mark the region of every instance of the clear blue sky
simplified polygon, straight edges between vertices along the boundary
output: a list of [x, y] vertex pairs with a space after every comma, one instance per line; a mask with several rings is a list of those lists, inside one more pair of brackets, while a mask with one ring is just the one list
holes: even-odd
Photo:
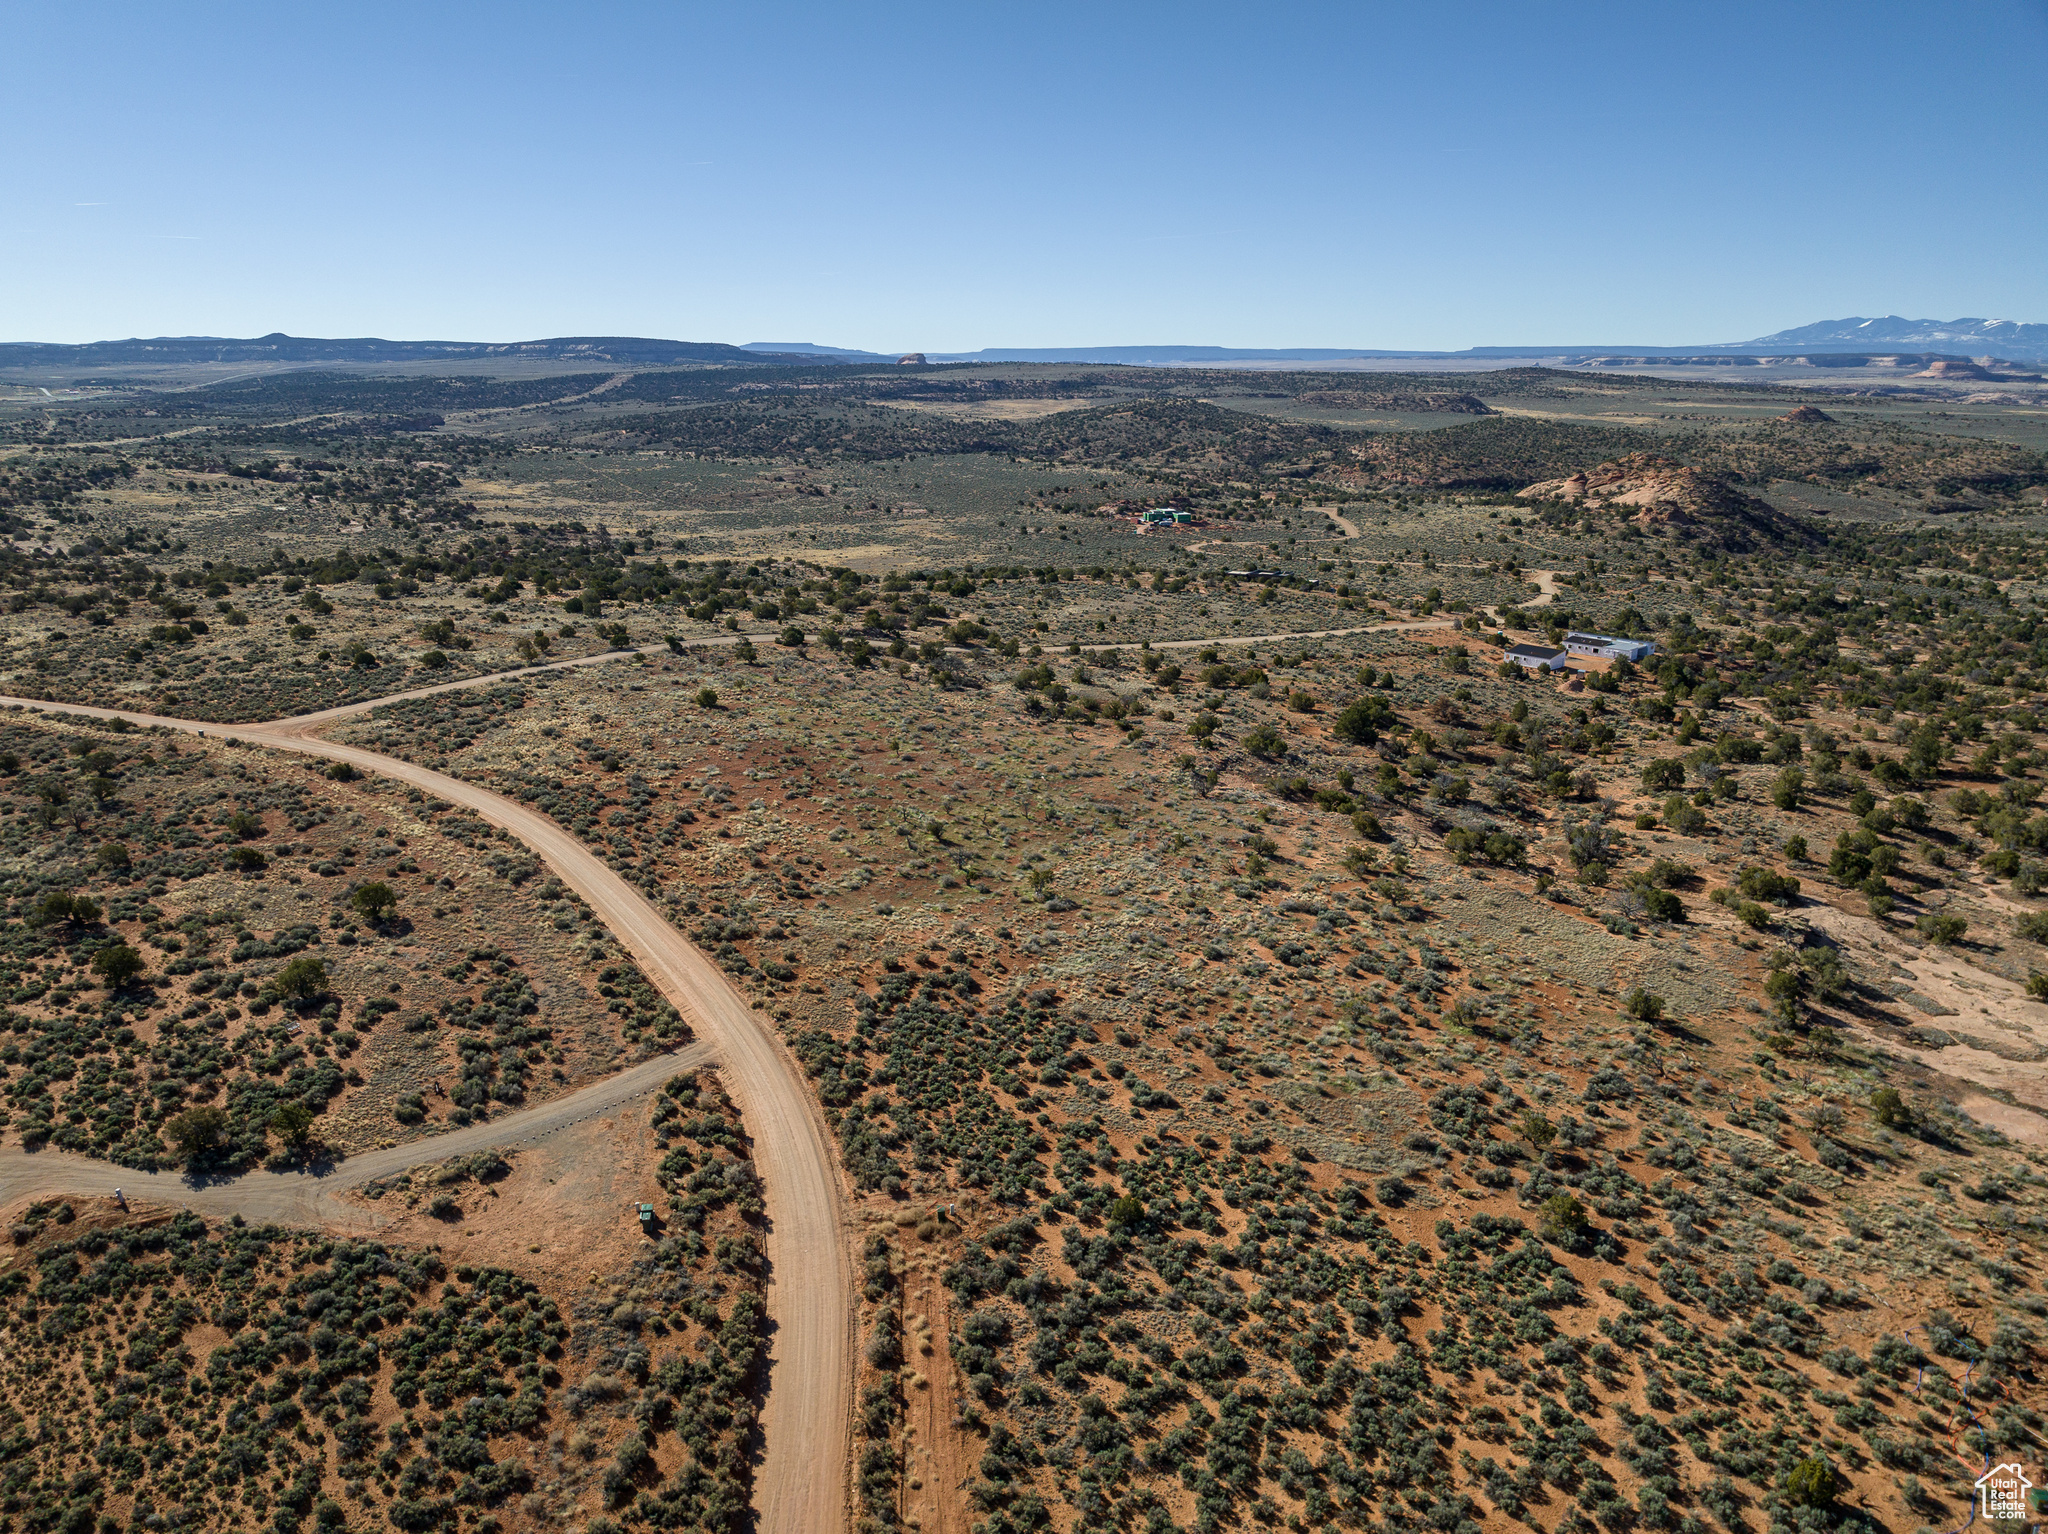
[[268, 4], [23, 5], [9, 18], [0, 339], [66, 341], [153, 334], [297, 334], [482, 340], [593, 333], [957, 351], [988, 345], [1164, 344], [1417, 346], [1731, 341], [1846, 314], [2048, 320], [2048, 1], [1374, 5], [1035, 4]]

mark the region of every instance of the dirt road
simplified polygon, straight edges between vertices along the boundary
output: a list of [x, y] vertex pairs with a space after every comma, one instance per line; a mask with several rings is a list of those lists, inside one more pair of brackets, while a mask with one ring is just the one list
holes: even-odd
[[[0, 703], [49, 713], [123, 719], [334, 759], [407, 783], [472, 810], [521, 840], [586, 901], [719, 1062], [728, 1091], [746, 1119], [767, 1209], [767, 1308], [771, 1329], [770, 1384], [763, 1416], [764, 1457], [754, 1487], [759, 1528], [778, 1534], [834, 1529], [844, 1523], [852, 1378], [852, 1277], [843, 1189], [826, 1125], [796, 1063], [772, 1029], [715, 965], [575, 836], [544, 815], [496, 793], [381, 753], [325, 741], [314, 732], [336, 719], [365, 711], [385, 699], [264, 724], [214, 724], [87, 706], [0, 697]], [[503, 679], [488, 677], [398, 696], [420, 696]], [[44, 1153], [28, 1160], [42, 1166], [75, 1165]], [[433, 1142], [439, 1154], [461, 1139], [452, 1134]], [[561, 664], [594, 664], [611, 656]]]
[[1305, 631], [1294, 631], [1149, 642], [1138, 641], [1094, 643], [1081, 646], [1085, 654], [1150, 648], [1156, 651], [1180, 650], [1341, 637], [1366, 633], [1441, 629], [1454, 627], [1460, 620], [1455, 615], [1442, 618], [1394, 621], [1339, 628]]
[[514, 1149], [614, 1109], [633, 1098], [654, 1093], [673, 1075], [713, 1060], [713, 1050], [702, 1042], [654, 1057], [612, 1077], [556, 1099], [479, 1124], [350, 1159], [327, 1172], [249, 1173], [235, 1177], [210, 1178], [171, 1172], [148, 1173], [56, 1150], [31, 1153], [16, 1147], [0, 1148], [0, 1205], [31, 1196], [108, 1195], [117, 1189], [133, 1200], [221, 1215], [236, 1213], [253, 1220], [373, 1230], [385, 1223], [374, 1205], [350, 1204], [341, 1195], [376, 1178], [478, 1151]]

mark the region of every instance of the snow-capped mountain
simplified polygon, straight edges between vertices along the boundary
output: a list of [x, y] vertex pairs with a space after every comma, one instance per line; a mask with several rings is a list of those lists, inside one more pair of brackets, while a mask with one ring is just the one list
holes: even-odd
[[1943, 321], [1886, 316], [1874, 318], [1856, 317], [1818, 322], [1736, 344], [1739, 348], [1775, 351], [1823, 346], [1830, 349], [1903, 347], [1918, 350], [1938, 350], [2034, 360], [2048, 359], [2048, 324], [2031, 324], [2001, 319], [1965, 318]]

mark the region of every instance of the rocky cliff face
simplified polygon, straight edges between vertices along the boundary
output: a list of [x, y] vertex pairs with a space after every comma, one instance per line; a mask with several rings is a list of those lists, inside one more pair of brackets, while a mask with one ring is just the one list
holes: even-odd
[[1591, 513], [1616, 514], [1644, 531], [1678, 537], [1740, 551], [1766, 546], [1809, 543], [1813, 540], [1804, 523], [1735, 488], [1724, 477], [1651, 454], [1636, 453], [1562, 479], [1539, 482], [1517, 492], [1524, 500], [1574, 502]]

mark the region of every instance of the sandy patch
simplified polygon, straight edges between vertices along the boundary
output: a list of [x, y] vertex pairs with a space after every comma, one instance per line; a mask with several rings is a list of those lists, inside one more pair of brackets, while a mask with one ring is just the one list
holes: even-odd
[[1972, 1096], [1960, 1100], [1958, 1106], [1977, 1122], [2000, 1131], [2016, 1142], [2029, 1145], [2048, 1145], [2048, 1117], [1988, 1097]]
[[[1855, 916], [1828, 905], [1814, 904], [1801, 911], [1813, 927], [1835, 939], [1848, 952], [1860, 950], [1863, 963], [1888, 975], [1894, 983], [1911, 988], [1912, 998], [1898, 997], [1895, 1008], [1902, 1027], [1935, 1030], [1958, 1041], [1944, 1046], [1919, 1046], [1881, 1037], [1852, 1024], [1850, 1030], [1866, 1044], [1951, 1077], [2009, 1093], [2018, 1100], [2048, 1109], [2048, 1004], [2032, 999], [2018, 984], [1973, 967], [1959, 951], [1931, 947], [1915, 950], [1872, 918]], [[2005, 1113], [2022, 1113], [1990, 1099], [1978, 1099]]]

